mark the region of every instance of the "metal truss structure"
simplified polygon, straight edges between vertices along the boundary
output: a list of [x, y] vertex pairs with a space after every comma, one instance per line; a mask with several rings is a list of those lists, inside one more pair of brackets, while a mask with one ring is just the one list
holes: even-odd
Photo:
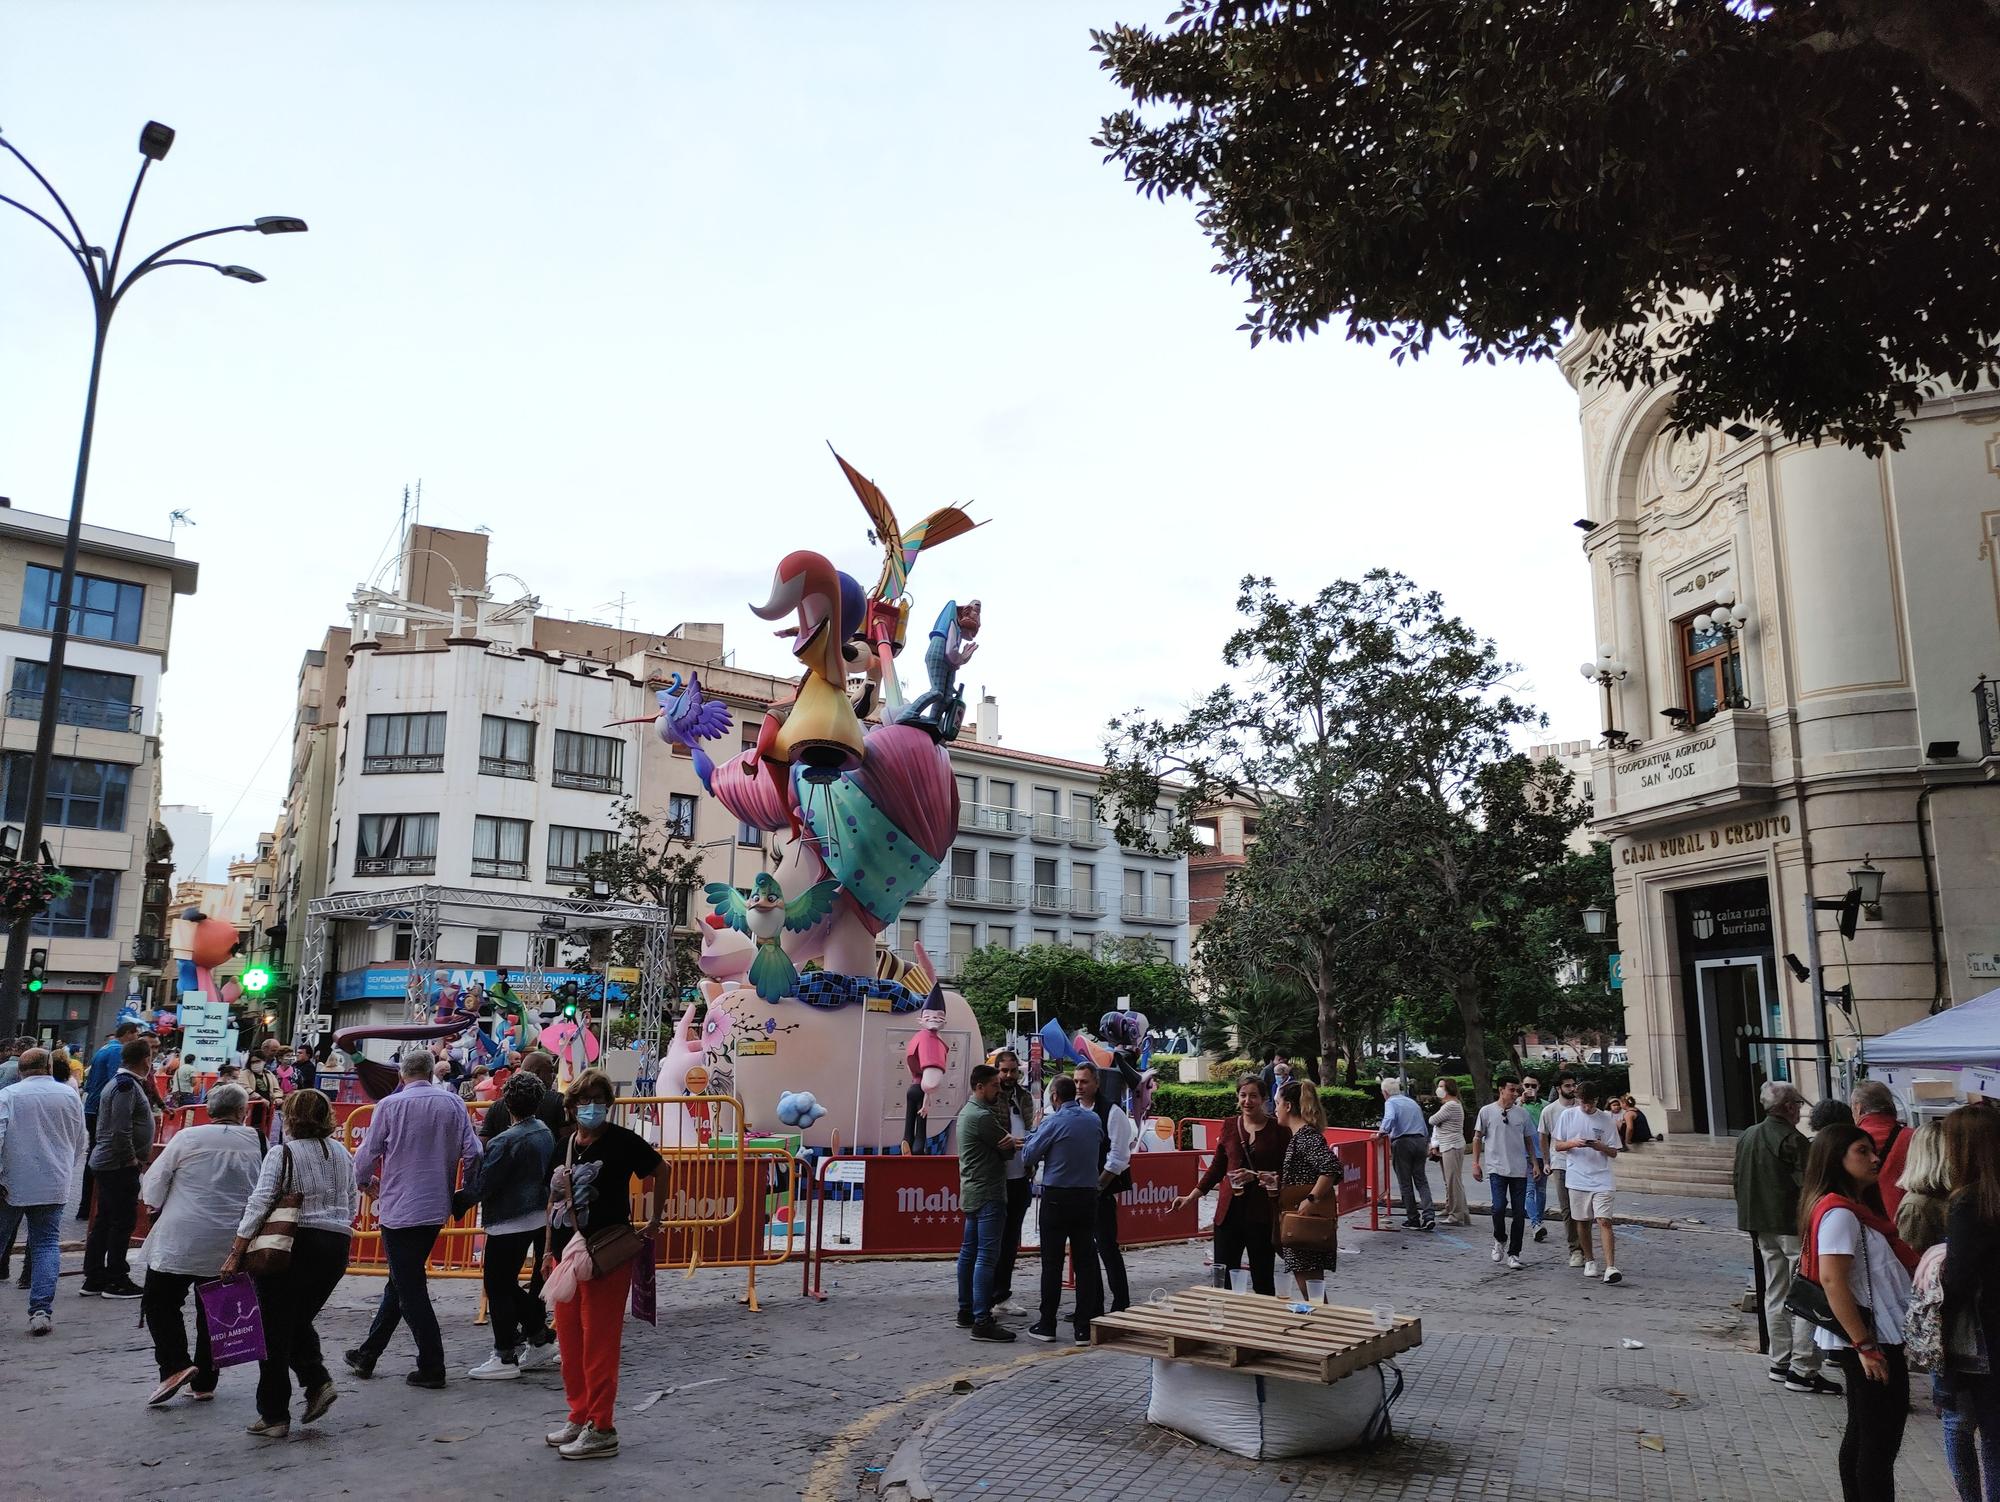
[[530, 1011], [546, 1006], [546, 975], [556, 938], [569, 932], [639, 927], [644, 930], [639, 988], [639, 1031], [644, 1047], [640, 1070], [640, 1086], [650, 1090], [660, 1055], [660, 1035], [667, 999], [676, 993], [672, 914], [668, 908], [635, 902], [425, 885], [324, 897], [310, 901], [295, 1008], [295, 1043], [313, 1043], [308, 1021], [319, 1014], [331, 949], [332, 925], [343, 922], [408, 923], [412, 934], [406, 995], [408, 1020], [422, 1021], [441, 934], [445, 928], [475, 927], [483, 931], [526, 931], [530, 936], [522, 997]]

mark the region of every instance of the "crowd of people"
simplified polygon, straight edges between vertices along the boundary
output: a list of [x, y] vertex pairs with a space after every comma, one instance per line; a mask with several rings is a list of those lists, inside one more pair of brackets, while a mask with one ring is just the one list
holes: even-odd
[[[343, 1143], [309, 1049], [290, 1053], [271, 1041], [205, 1086], [178, 1057], [155, 1060], [153, 1039], [135, 1023], [122, 1024], [76, 1080], [63, 1053], [21, 1039], [0, 1063], [0, 1243], [10, 1251], [24, 1226], [30, 1334], [43, 1337], [53, 1329], [63, 1215], [83, 1178], [79, 1216], [89, 1219], [80, 1294], [138, 1301], [158, 1375], [148, 1405], [213, 1401], [222, 1380], [201, 1289], [240, 1275], [253, 1287], [263, 1341], [249, 1435], [264, 1442], [288, 1437], [293, 1421], [316, 1424], [340, 1396], [316, 1324], [348, 1270], [362, 1189], [371, 1195], [387, 1273], [367, 1335], [343, 1357], [352, 1379], [370, 1379], [405, 1325], [415, 1354], [406, 1384], [435, 1391], [448, 1385], [445, 1347], [428, 1286], [429, 1263], [447, 1224], [477, 1204], [494, 1350], [466, 1376], [497, 1381], [559, 1363], [569, 1414], [546, 1440], [565, 1459], [599, 1459], [618, 1453], [615, 1413], [623, 1324], [634, 1264], [660, 1220], [633, 1231], [632, 1179], [651, 1178], [655, 1206], [665, 1204], [665, 1161], [641, 1136], [610, 1120], [615, 1088], [601, 1071], [586, 1071], [558, 1095], [556, 1060], [539, 1052], [509, 1058], [494, 1087], [478, 1095], [484, 1114], [467, 1111], [450, 1064], [415, 1046], [400, 1055], [401, 1086], [377, 1106], [353, 1155]], [[155, 1151], [157, 1117], [200, 1094], [206, 1120], [179, 1126]], [[254, 1126], [258, 1101], [277, 1108], [275, 1129]], [[138, 1252], [131, 1250], [142, 1207], [149, 1218]]]

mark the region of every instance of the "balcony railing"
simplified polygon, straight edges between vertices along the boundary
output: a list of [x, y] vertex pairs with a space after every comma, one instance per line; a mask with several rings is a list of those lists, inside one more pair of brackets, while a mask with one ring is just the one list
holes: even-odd
[[528, 861], [524, 860], [508, 860], [473, 857], [471, 864], [471, 874], [475, 877], [516, 880], [527, 880], [529, 874]]
[[1076, 917], [1102, 917], [1107, 909], [1107, 901], [1104, 893], [1084, 888], [1075, 888], [1070, 895], [1070, 912]]
[[573, 886], [589, 885], [593, 879], [590, 873], [584, 869], [551, 865], [546, 870], [545, 881], [546, 885]]
[[1017, 908], [1023, 905], [1027, 895], [1027, 884], [1013, 881], [984, 880], [970, 877], [954, 876], [950, 878], [950, 900], [955, 903], [994, 907]]
[[2000, 754], [2000, 679], [1989, 679], [1982, 674], [1974, 689], [1983, 755], [1989, 758]]
[[[58, 723], [77, 727], [136, 733], [142, 729], [142, 706], [121, 701], [92, 699], [64, 694], [58, 697]], [[6, 717], [38, 720], [42, 712], [43, 695], [40, 691], [14, 690], [7, 694]]]
[[552, 785], [557, 788], [614, 793], [623, 792], [622, 774], [610, 774], [557, 769], [552, 775]]
[[1164, 822], [1150, 821], [1137, 830], [1131, 842], [1120, 840], [1121, 848], [1135, 854], [1162, 856], [1166, 854], [1165, 848], [1170, 829]]
[[935, 960], [937, 977], [941, 980], [956, 980], [962, 975], [969, 956], [968, 952], [950, 951]]
[[443, 754], [364, 755], [361, 772], [365, 775], [374, 774], [439, 773], [443, 771]]
[[533, 761], [512, 760], [504, 757], [482, 755], [479, 759], [479, 774], [486, 775], [533, 780], [535, 775]]
[[1032, 817], [1032, 837], [1038, 841], [1057, 843], [1070, 841], [1073, 836], [1073, 821], [1068, 818], [1045, 812], [1037, 812]]
[[910, 903], [926, 903], [934, 901], [938, 895], [938, 881], [934, 878], [918, 889], [909, 893], [905, 900]]
[[994, 805], [960, 803], [959, 828], [1016, 838], [1027, 831], [1031, 822], [1028, 815], [1016, 808]]
[[1073, 819], [1069, 821], [1071, 826], [1070, 841], [1073, 845], [1092, 849], [1101, 848], [1107, 843], [1107, 830], [1093, 819]]
[[1030, 896], [1030, 907], [1037, 912], [1058, 913], [1067, 911], [1070, 900], [1070, 889], [1052, 885], [1034, 884]]
[[134, 938], [132, 952], [132, 962], [139, 965], [156, 965], [160, 963], [164, 952], [163, 940], [159, 937], [142, 935]]
[[435, 874], [436, 859], [434, 855], [357, 858], [355, 872], [356, 876], [403, 876]]
[[1187, 902], [1182, 899], [1164, 899], [1125, 895], [1122, 907], [1123, 916], [1127, 921], [1165, 924], [1186, 922]]

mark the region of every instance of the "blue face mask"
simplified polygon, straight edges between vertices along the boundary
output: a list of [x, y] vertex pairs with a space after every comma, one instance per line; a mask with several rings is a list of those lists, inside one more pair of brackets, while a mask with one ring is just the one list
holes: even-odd
[[588, 1129], [595, 1129], [603, 1125], [608, 1117], [608, 1107], [600, 1103], [588, 1103], [577, 1106], [577, 1120], [579, 1125]]

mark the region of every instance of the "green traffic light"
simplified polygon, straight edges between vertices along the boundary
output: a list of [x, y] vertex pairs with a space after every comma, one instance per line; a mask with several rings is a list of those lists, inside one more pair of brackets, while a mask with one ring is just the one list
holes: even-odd
[[273, 979], [272, 973], [269, 968], [261, 965], [253, 965], [242, 972], [239, 977], [240, 988], [247, 995], [254, 997], [263, 995], [271, 986]]
[[26, 989], [31, 993], [36, 993], [41, 991], [44, 987], [44, 981], [38, 978], [31, 978], [26, 985]]

